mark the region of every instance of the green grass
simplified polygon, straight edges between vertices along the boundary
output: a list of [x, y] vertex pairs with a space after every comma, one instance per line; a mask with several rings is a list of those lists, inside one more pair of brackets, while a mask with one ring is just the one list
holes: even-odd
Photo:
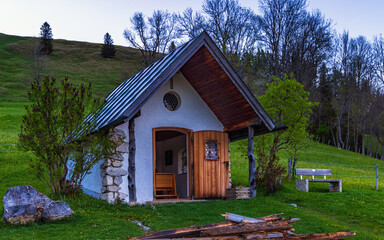
[[[353, 177], [352, 175], [363, 176], [374, 176], [374, 164], [380, 164], [380, 175], [384, 176], [384, 164], [380, 161], [350, 152], [319, 144], [315, 144], [308, 151], [302, 154], [296, 167], [331, 168], [334, 175], [342, 175], [343, 183], [343, 193], [329, 193], [326, 184], [310, 185], [310, 192], [301, 192], [296, 190], [294, 181], [285, 184], [278, 193], [266, 196], [262, 189], [258, 189], [259, 193], [255, 199], [231, 201], [218, 200], [214, 201], [143, 206], [111, 205], [107, 203], [84, 195], [74, 199], [61, 199], [68, 202], [75, 213], [72, 219], [55, 223], [35, 224], [24, 226], [13, 226], [4, 223], [0, 223], [1, 232], [0, 239], [24, 239], [28, 238], [37, 239], [82, 239], [123, 238], [128, 235], [132, 237], [144, 234], [142, 229], [130, 220], [139, 220], [155, 231], [200, 224], [224, 221], [220, 214], [230, 212], [255, 217], [284, 212], [286, 216], [298, 217], [303, 220], [293, 224], [297, 233], [318, 233], [351, 230], [357, 232], [357, 236], [349, 239], [384, 239], [384, 220], [381, 209], [384, 204], [384, 180], [380, 179], [379, 191], [374, 190], [374, 178]], [[33, 155], [28, 152], [20, 152], [16, 149], [17, 137], [22, 116], [24, 112], [23, 103], [2, 103], [0, 105], [0, 194], [1, 200], [7, 189], [14, 186], [28, 184], [34, 186], [37, 190], [49, 195], [49, 189], [37, 179], [30, 170], [28, 164]], [[240, 168], [247, 169], [247, 163], [244, 159], [246, 151], [246, 141], [240, 141], [231, 144], [232, 172], [232, 181], [236, 184], [247, 185], [247, 172], [234, 170]], [[283, 152], [280, 157], [285, 165], [288, 156]], [[298, 204], [298, 208], [288, 205], [293, 203]], [[0, 213], [2, 213], [2, 202], [1, 202]], [[354, 165], [349, 167], [340, 165]]]
[[[140, 54], [138, 51], [128, 47], [116, 46], [116, 56], [112, 59], [105, 59], [101, 57], [101, 44], [61, 40], [53, 40], [53, 51], [52, 55], [48, 57], [46, 73], [59, 79], [68, 76], [71, 81], [77, 84], [84, 82], [92, 82], [95, 91], [97, 95], [104, 97], [120, 83], [135, 73], [143, 67]], [[33, 57], [32, 50], [37, 39], [33, 38], [21, 37], [6, 35], [0, 33], [0, 101], [9, 101], [13, 102], [20, 101], [27, 101], [26, 93], [31, 82], [32, 70], [31, 64]]]

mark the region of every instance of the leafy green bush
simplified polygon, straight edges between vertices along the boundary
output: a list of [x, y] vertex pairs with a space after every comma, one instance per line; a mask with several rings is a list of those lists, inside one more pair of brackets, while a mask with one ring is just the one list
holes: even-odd
[[274, 77], [272, 83], [267, 85], [268, 89], [265, 94], [260, 100], [265, 109], [278, 126], [286, 126], [289, 128], [284, 131], [279, 131], [264, 135], [256, 138], [256, 151], [258, 158], [258, 166], [256, 170], [256, 181], [266, 186], [268, 192], [274, 192], [280, 187], [280, 180], [285, 168], [279, 163], [279, 159], [277, 155], [278, 151], [286, 148], [294, 157], [298, 151], [306, 147], [309, 141], [308, 134], [306, 130], [311, 113], [311, 109], [315, 104], [309, 101], [309, 93], [303, 89], [303, 85], [297, 82], [292, 76], [284, 75], [284, 80]]
[[19, 135], [19, 145], [22, 150], [32, 151], [36, 158], [31, 162], [31, 166], [35, 171], [38, 178], [46, 183], [54, 194], [62, 194], [77, 193], [80, 189], [81, 183], [85, 176], [90, 173], [91, 168], [104, 157], [107, 158], [115, 153], [117, 143], [110, 138], [109, 132], [103, 131], [95, 131], [97, 126], [96, 119], [98, 113], [102, 106], [100, 100], [93, 97], [91, 90], [91, 83], [88, 87], [83, 84], [76, 87], [65, 78], [58, 84], [55, 78], [46, 77], [39, 82], [34, 82], [28, 94], [29, 104], [25, 106], [26, 112], [22, 120], [21, 132]]

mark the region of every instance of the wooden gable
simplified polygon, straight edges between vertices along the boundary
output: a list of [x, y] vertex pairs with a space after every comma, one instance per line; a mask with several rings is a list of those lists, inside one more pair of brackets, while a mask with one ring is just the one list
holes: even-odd
[[181, 71], [186, 78], [224, 126], [226, 131], [230, 131], [249, 126], [250, 125], [258, 121], [259, 117], [248, 102], [223, 69], [205, 46], [202, 46], [184, 65], [181, 69]]
[[139, 112], [141, 108], [177, 71], [181, 71], [186, 78], [223, 125], [231, 140], [237, 140], [247, 137], [247, 130], [249, 126], [253, 127], [256, 135], [279, 130], [257, 100], [252, 94], [245, 84], [240, 78], [234, 69], [226, 59], [206, 32], [203, 32], [197, 37], [170, 53], [133, 76], [122, 83], [112, 92], [107, 96], [105, 106], [97, 118], [98, 128], [110, 127], [132, 118]]

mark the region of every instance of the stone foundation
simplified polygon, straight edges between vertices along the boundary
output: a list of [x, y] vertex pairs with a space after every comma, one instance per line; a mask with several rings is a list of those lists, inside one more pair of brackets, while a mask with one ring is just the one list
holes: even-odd
[[102, 184], [100, 199], [108, 201], [110, 203], [114, 203], [118, 201], [126, 201], [128, 195], [120, 191], [121, 189], [120, 185], [123, 183], [123, 177], [127, 177], [128, 171], [122, 168], [123, 164], [124, 158], [123, 154], [128, 152], [128, 143], [118, 140], [122, 138], [121, 137], [125, 138], [125, 135], [123, 131], [115, 128], [113, 131], [114, 137], [113, 136], [114, 141], [119, 141], [120, 146], [117, 149], [117, 153], [110, 158], [105, 160], [103, 164], [100, 166], [101, 170]]

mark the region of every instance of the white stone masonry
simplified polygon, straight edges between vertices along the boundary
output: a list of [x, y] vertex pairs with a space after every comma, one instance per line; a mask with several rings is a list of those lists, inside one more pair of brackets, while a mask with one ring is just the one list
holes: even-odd
[[120, 141], [121, 137], [126, 137], [123, 131], [115, 128], [113, 131], [113, 140], [121, 145], [117, 149], [117, 153], [108, 159], [107, 158], [100, 167], [101, 169], [102, 185], [100, 199], [105, 200], [111, 203], [114, 203], [118, 201], [126, 201], [128, 195], [120, 191], [121, 189], [120, 185], [123, 181], [123, 177], [127, 177], [128, 171], [122, 168], [124, 159], [123, 154], [127, 152], [128, 148], [128, 142]]

